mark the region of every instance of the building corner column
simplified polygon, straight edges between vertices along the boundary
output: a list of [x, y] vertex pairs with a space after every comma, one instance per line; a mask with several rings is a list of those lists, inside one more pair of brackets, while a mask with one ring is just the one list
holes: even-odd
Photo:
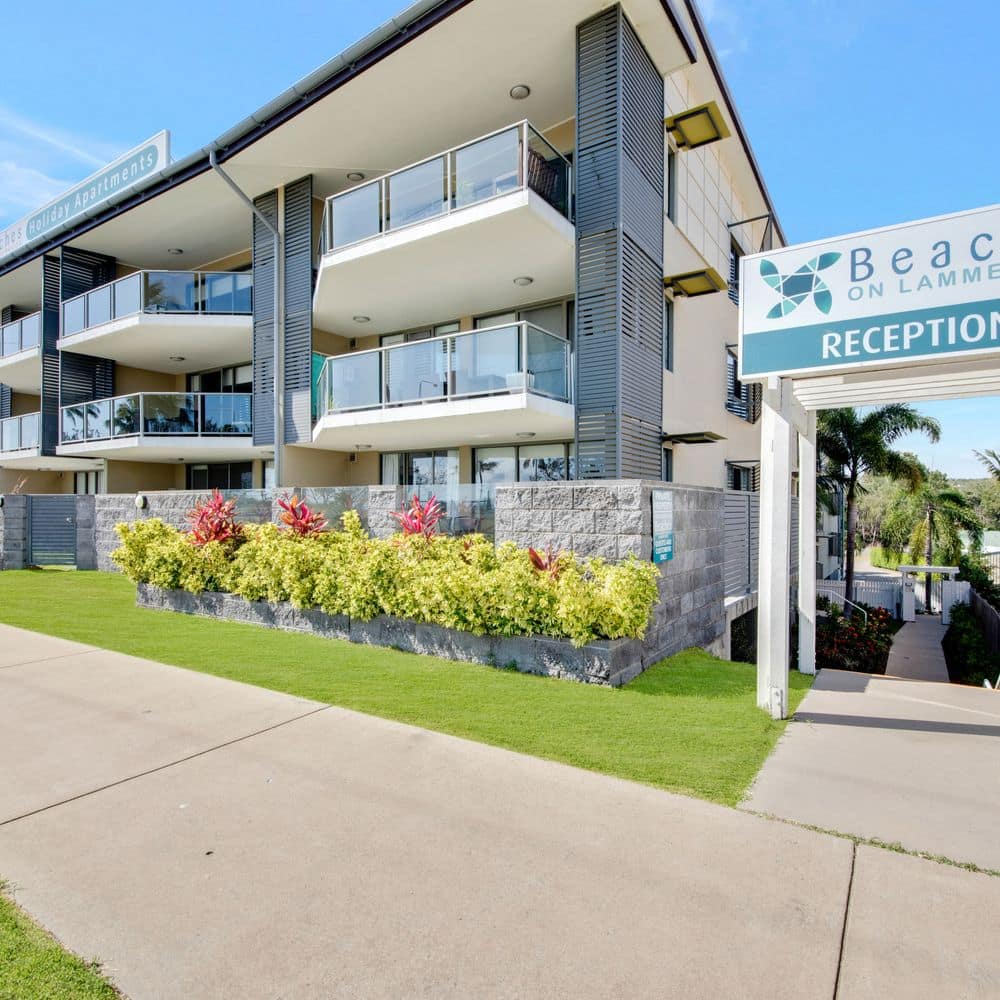
[[798, 627], [798, 668], [801, 673], [813, 675], [816, 671], [816, 489], [817, 482], [816, 412], [811, 410], [807, 415], [806, 433], [798, 436], [799, 473]]

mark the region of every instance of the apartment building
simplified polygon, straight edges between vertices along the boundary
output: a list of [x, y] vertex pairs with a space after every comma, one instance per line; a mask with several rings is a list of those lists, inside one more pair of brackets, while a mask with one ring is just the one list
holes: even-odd
[[[782, 243], [781, 229], [702, 21], [693, 0], [558, 0], [421, 0], [209, 145], [182, 160], [150, 166], [143, 146], [94, 182], [81, 212], [66, 198], [0, 237], [0, 491], [52, 493], [396, 484], [438, 493], [465, 510], [474, 528], [496, 482], [560, 479], [642, 478], [754, 490], [759, 455], [758, 396], [736, 378], [738, 256]], [[148, 173], [128, 176], [135, 161]]]

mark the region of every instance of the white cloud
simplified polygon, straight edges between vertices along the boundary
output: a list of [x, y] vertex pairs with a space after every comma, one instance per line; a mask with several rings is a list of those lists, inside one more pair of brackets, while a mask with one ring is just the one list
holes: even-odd
[[26, 167], [8, 160], [1, 160], [0, 165], [0, 219], [11, 221], [51, 200], [68, 187], [73, 182], [52, 177], [45, 173], [31, 167]]
[[39, 144], [61, 155], [85, 164], [93, 170], [102, 166], [120, 152], [119, 148], [107, 143], [83, 137], [28, 119], [0, 106], [0, 128], [12, 131], [29, 141], [28, 145]]

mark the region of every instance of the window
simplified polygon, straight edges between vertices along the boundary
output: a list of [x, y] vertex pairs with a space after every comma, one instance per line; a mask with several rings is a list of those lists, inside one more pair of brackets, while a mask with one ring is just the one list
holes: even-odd
[[384, 335], [380, 339], [380, 346], [391, 346], [397, 344], [419, 341], [454, 334], [460, 331], [459, 321], [451, 321], [433, 326], [404, 332]]
[[676, 224], [677, 218], [677, 155], [674, 149], [668, 147], [666, 163], [666, 213], [668, 218]]
[[672, 448], [664, 448], [662, 455], [662, 464], [661, 477], [664, 482], [673, 482], [673, 452]]
[[190, 464], [186, 467], [187, 489], [192, 490], [248, 490], [253, 488], [253, 471], [251, 462], [239, 463]]
[[674, 305], [673, 301], [665, 296], [664, 301], [662, 322], [663, 328], [662, 332], [663, 340], [663, 366], [665, 371], [673, 371], [673, 330], [674, 324], [673, 313]]
[[457, 449], [406, 453], [382, 453], [381, 458], [381, 477], [383, 485], [400, 485], [408, 487], [455, 485], [459, 480], [459, 461]]
[[740, 289], [739, 281], [740, 271], [740, 261], [743, 255], [743, 251], [735, 240], [731, 240], [729, 277], [728, 290], [728, 296], [735, 305], [739, 305]]
[[532, 482], [562, 481], [572, 476], [572, 445], [559, 442], [547, 444], [477, 448], [474, 454], [474, 475], [477, 483]]
[[91, 471], [74, 472], [74, 493], [78, 495], [91, 494], [96, 494], [100, 492], [100, 471]]
[[189, 374], [187, 378], [189, 392], [230, 393], [252, 393], [252, 364], [245, 364]]
[[510, 311], [477, 317], [474, 321], [474, 329], [482, 329], [492, 327], [510, 325], [518, 321], [518, 312]]

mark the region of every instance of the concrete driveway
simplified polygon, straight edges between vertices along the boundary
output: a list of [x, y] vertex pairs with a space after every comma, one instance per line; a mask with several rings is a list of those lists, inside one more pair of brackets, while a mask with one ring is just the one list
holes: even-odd
[[992, 997], [1000, 993], [1000, 960], [990, 942], [1000, 921], [1000, 880], [882, 851], [646, 787], [227, 681], [0, 627], [0, 873], [14, 884], [17, 901], [76, 952], [103, 960], [106, 971], [131, 998], [519, 997], [523, 998], [802, 997]]

